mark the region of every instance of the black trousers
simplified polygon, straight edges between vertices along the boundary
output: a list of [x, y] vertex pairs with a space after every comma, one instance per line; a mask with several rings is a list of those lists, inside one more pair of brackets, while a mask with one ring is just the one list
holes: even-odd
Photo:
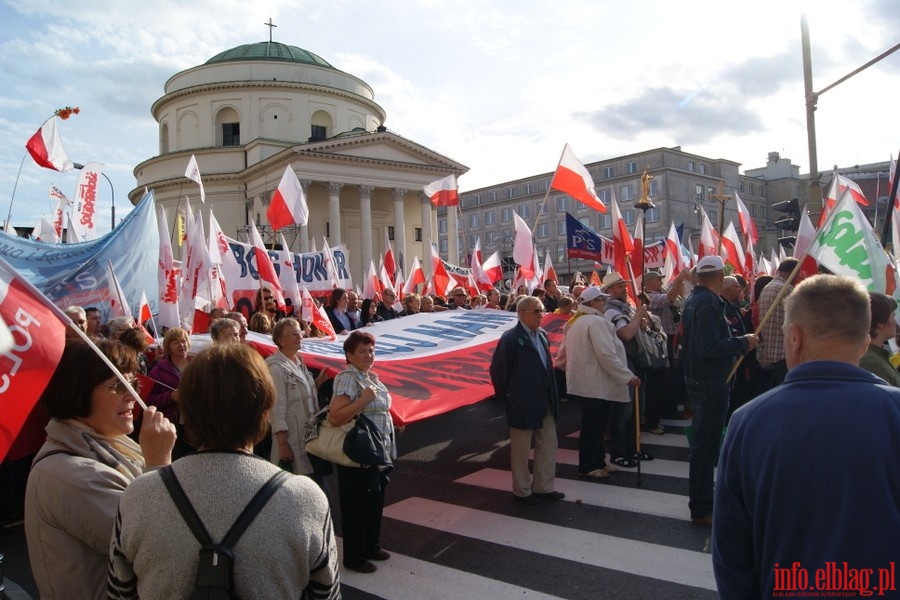
[[339, 500], [341, 512], [341, 527], [345, 565], [357, 566], [366, 561], [366, 557], [380, 551], [380, 535], [387, 477], [378, 473], [377, 469], [348, 467], [337, 465], [339, 488]]

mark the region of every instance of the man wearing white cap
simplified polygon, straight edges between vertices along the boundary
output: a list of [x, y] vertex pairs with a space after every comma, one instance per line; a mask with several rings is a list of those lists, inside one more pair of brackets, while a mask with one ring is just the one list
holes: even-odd
[[580, 407], [582, 420], [579, 442], [579, 456], [578, 473], [580, 477], [603, 478], [619, 469], [606, 463], [603, 439], [613, 407], [630, 401], [628, 385], [635, 385], [641, 380], [628, 369], [624, 345], [615, 334], [614, 325], [603, 316], [608, 295], [601, 292], [600, 287], [592, 286], [581, 292], [577, 314], [567, 324], [563, 346], [568, 397], [577, 401]]
[[[609, 271], [602, 280], [602, 291], [610, 295], [605, 313], [606, 317], [613, 323], [618, 337], [625, 347], [629, 369], [643, 380], [645, 375], [639, 368], [636, 361], [637, 355], [641, 351], [638, 343], [637, 336], [641, 327], [649, 327], [649, 315], [645, 306], [639, 303], [636, 308], [628, 302], [627, 284], [632, 280], [626, 280], [617, 271]], [[636, 460], [653, 460], [652, 456], [645, 452], [635, 453], [635, 445], [632, 433], [634, 429], [633, 425], [634, 407], [629, 403], [617, 404], [614, 409], [610, 427], [610, 434], [612, 442], [611, 453], [613, 462], [619, 466], [630, 468], [637, 467]]]
[[693, 442], [691, 448], [689, 478], [689, 504], [692, 521], [702, 525], [711, 526], [713, 509], [713, 475], [719, 452], [719, 446], [729, 404], [730, 386], [727, 378], [737, 356], [756, 347], [759, 338], [752, 334], [732, 338], [725, 315], [724, 302], [719, 295], [725, 275], [723, 260], [718, 256], [704, 256], [695, 267], [697, 285], [686, 301], [682, 313], [684, 356], [684, 373], [688, 396], [693, 410]]

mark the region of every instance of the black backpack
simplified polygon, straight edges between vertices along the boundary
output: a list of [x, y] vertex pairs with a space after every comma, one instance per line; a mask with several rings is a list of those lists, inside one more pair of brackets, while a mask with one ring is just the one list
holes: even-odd
[[171, 497], [184, 520], [201, 546], [199, 553], [199, 564], [191, 600], [240, 600], [234, 591], [234, 578], [233, 574], [234, 560], [233, 548], [241, 536], [276, 491], [291, 475], [282, 470], [272, 476], [251, 500], [238, 517], [225, 536], [218, 544], [213, 542], [202, 521], [189, 500], [170, 466], [160, 468], [160, 475]]

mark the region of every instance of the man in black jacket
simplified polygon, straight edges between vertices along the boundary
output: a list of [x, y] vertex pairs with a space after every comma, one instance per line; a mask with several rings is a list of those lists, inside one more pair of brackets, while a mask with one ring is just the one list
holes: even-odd
[[[540, 325], [544, 312], [541, 300], [533, 296], [522, 299], [517, 306], [518, 324], [502, 335], [492, 357], [490, 373], [496, 397], [506, 402], [507, 419], [510, 429], [511, 466], [514, 499], [527, 504], [536, 504], [542, 500], [561, 500], [565, 494], [554, 490], [557, 448], [558, 394], [547, 337]], [[529, 472], [527, 459], [534, 439], [534, 474]]]

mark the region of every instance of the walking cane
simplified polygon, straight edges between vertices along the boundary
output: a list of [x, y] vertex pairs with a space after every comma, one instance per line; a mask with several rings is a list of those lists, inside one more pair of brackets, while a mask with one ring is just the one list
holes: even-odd
[[634, 386], [634, 409], [635, 431], [635, 442], [636, 452], [635, 456], [637, 464], [637, 487], [641, 487], [641, 466], [642, 462], [639, 458], [641, 451], [640, 418], [639, 393], [640, 382]]

